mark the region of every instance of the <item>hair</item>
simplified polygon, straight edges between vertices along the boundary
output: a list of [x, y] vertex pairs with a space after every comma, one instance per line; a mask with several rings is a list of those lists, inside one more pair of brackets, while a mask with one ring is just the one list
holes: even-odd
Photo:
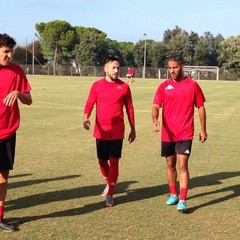
[[179, 64], [184, 64], [184, 60], [183, 59], [180, 55], [176, 53], [173, 53], [171, 54], [170, 55], [168, 58], [168, 61], [172, 61], [171, 60], [181, 63]]
[[9, 47], [14, 48], [16, 44], [16, 42], [13, 38], [8, 35], [9, 34], [3, 33], [5, 34], [0, 34], [0, 47]]
[[109, 55], [109, 56], [105, 58], [104, 63], [104, 65], [110, 62], [116, 61], [119, 62], [119, 59], [116, 57], [112, 55]]

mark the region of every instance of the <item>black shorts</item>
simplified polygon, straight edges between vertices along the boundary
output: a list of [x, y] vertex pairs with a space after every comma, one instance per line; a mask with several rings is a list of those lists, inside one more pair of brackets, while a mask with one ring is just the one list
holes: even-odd
[[171, 155], [179, 154], [183, 155], [190, 156], [191, 152], [192, 144], [192, 140], [181, 140], [183, 141], [171, 142], [162, 142], [161, 145], [161, 156], [164, 157], [173, 156]]
[[96, 141], [97, 155], [98, 159], [107, 161], [108, 159], [109, 161], [109, 157], [120, 158], [121, 158], [122, 147], [123, 143], [123, 139], [109, 140], [96, 139]]
[[12, 170], [13, 169], [15, 152], [16, 138], [16, 134], [13, 134], [9, 139], [5, 140], [0, 140], [0, 171], [8, 170]]

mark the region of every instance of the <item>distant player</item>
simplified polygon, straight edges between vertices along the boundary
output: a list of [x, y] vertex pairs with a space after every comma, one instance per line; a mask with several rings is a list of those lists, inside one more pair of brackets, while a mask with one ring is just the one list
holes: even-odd
[[134, 68], [131, 66], [132, 67], [128, 67], [128, 71], [126, 75], [127, 76], [129, 80], [128, 79], [128, 83], [132, 83], [135, 82], [134, 78], [135, 72]]
[[16, 44], [15, 40], [6, 34], [0, 34], [0, 229], [8, 231], [13, 231], [17, 229], [12, 225], [7, 224], [4, 220], [4, 205], [7, 192], [7, 185], [8, 181], [9, 171], [13, 169], [14, 161], [16, 138], [16, 132], [19, 126], [20, 122], [20, 116], [18, 104], [18, 100], [24, 104], [30, 105], [32, 103], [32, 99], [30, 93], [31, 88], [25, 75], [21, 67], [9, 61], [13, 54], [13, 50]]
[[105, 59], [104, 69], [106, 76], [92, 84], [84, 109], [84, 116], [83, 125], [85, 129], [89, 130], [90, 122], [89, 118], [90, 118], [94, 105], [96, 105], [96, 116], [93, 136], [96, 138], [97, 155], [100, 167], [100, 171], [106, 180], [107, 185], [103, 193], [106, 197], [106, 206], [110, 207], [114, 205], [113, 196], [115, 186], [117, 182], [119, 171], [119, 160], [121, 156], [124, 133], [125, 128], [124, 123], [124, 115], [123, 110], [125, 107], [127, 114], [130, 127], [130, 132], [128, 139], [130, 143], [134, 141], [136, 137], [134, 115], [134, 111], [131, 93], [129, 85], [120, 80], [118, 77], [120, 66], [118, 58], [111, 56]]
[[[189, 179], [188, 160], [191, 153], [192, 141], [194, 134], [194, 108], [197, 107], [201, 126], [199, 137], [201, 142], [205, 142], [207, 138], [206, 125], [206, 114], [204, 104], [205, 98], [201, 89], [196, 81], [184, 76], [183, 67], [184, 69], [183, 60], [179, 55], [173, 54], [168, 60], [168, 69], [171, 76], [170, 78], [161, 83], [157, 89], [153, 102], [152, 112], [153, 130], [157, 132], [160, 128], [159, 117], [159, 111], [162, 107], [162, 119], [161, 142], [161, 155], [166, 158], [167, 164], [167, 177], [171, 195], [165, 204], [170, 205], [177, 204], [177, 210], [184, 212], [187, 210], [186, 203], [187, 194], [189, 186]], [[177, 184], [177, 171], [176, 166], [178, 163], [178, 167], [180, 190], [180, 197], [178, 197]]]

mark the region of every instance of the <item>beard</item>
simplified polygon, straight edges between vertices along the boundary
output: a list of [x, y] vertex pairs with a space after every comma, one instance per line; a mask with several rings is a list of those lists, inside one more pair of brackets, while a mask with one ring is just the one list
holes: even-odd
[[110, 76], [111, 80], [114, 81], [118, 80], [118, 75], [119, 74]]

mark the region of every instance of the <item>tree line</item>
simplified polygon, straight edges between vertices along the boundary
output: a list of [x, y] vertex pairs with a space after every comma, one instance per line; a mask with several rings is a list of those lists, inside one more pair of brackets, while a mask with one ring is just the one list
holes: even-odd
[[135, 43], [129, 42], [120, 42], [107, 38], [107, 34], [100, 30], [93, 28], [78, 26], [72, 26], [68, 22], [60, 20], [56, 20], [48, 22], [35, 23], [36, 33], [36, 39], [25, 46], [16, 46], [14, 57], [14, 61], [24, 64], [31, 64], [34, 58], [35, 64], [42, 64], [51, 63], [54, 68], [58, 65], [73, 63], [76, 67], [89, 66], [102, 66], [105, 57], [111, 54], [118, 57], [122, 66], [143, 66], [144, 58], [144, 51], [146, 46], [146, 67], [158, 68], [162, 68], [166, 67], [166, 62], [170, 53], [176, 52], [182, 55], [185, 61], [185, 65], [196, 66], [215, 66], [224, 67], [226, 70], [238, 73], [240, 72], [240, 35], [230, 37], [226, 39], [220, 34], [214, 35], [207, 31], [202, 36], [192, 31], [189, 33], [177, 26], [173, 29], [168, 29], [164, 32], [162, 41], [156, 41], [149, 39], [142, 39]]

